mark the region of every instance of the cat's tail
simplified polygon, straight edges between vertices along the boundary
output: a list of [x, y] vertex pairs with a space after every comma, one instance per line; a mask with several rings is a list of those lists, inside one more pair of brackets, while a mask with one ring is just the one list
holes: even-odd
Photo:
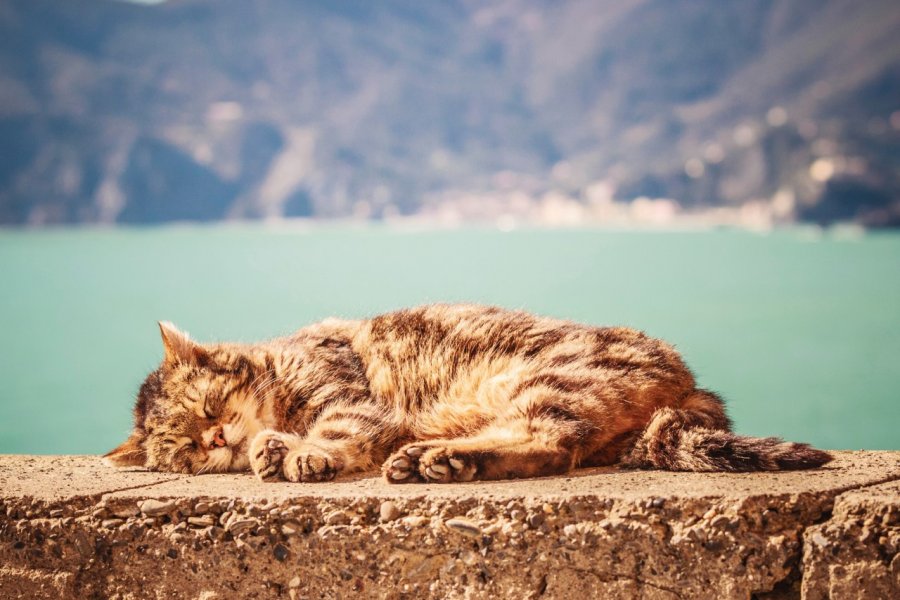
[[760, 438], [737, 435], [731, 432], [721, 400], [714, 393], [703, 390], [694, 390], [681, 404], [679, 408], [662, 408], [657, 410], [635, 444], [622, 458], [621, 465], [632, 468], [663, 469], [676, 471], [733, 472], [795, 470], [817, 468], [831, 461], [833, 455], [802, 443], [786, 442], [776, 437]]

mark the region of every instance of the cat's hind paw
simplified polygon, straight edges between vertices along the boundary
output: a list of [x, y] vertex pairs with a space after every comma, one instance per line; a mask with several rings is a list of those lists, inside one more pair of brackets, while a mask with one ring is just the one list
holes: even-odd
[[287, 454], [284, 463], [284, 475], [287, 480], [294, 482], [319, 482], [332, 480], [344, 467], [344, 461], [338, 456], [310, 444], [305, 444]]
[[399, 451], [390, 456], [384, 464], [382, 469], [385, 477], [389, 483], [414, 483], [423, 481], [418, 472], [418, 459], [424, 451], [423, 447], [411, 445], [400, 449]]
[[431, 447], [423, 445], [412, 444], [403, 448], [388, 459], [384, 465], [383, 469], [386, 479], [391, 483], [413, 483], [420, 482], [439, 483], [462, 482], [474, 480], [477, 469], [476, 465], [461, 453], [456, 453], [450, 448], [439, 446]]
[[282, 475], [282, 465], [285, 457], [288, 453], [288, 446], [282, 433], [270, 431], [264, 431], [256, 435], [252, 441], [248, 452], [252, 469], [259, 479], [266, 481], [280, 479]]
[[439, 483], [462, 482], [474, 480], [477, 469], [476, 465], [462, 453], [454, 453], [451, 448], [436, 447], [429, 449], [419, 457], [419, 472], [427, 482]]

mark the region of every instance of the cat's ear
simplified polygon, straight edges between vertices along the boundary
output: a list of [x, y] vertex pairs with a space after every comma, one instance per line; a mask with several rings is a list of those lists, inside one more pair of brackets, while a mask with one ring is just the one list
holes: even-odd
[[191, 339], [187, 333], [181, 331], [170, 322], [160, 320], [159, 324], [164, 350], [164, 362], [172, 364], [177, 363], [204, 364], [208, 356], [206, 350], [199, 344]]
[[137, 433], [132, 433], [126, 441], [116, 448], [103, 456], [104, 463], [110, 466], [122, 467], [129, 466], [144, 466], [147, 458], [142, 442], [144, 438]]

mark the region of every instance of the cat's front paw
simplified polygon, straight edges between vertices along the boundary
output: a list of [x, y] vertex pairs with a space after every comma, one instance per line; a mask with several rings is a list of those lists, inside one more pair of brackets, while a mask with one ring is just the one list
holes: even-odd
[[256, 435], [252, 441], [248, 452], [252, 470], [262, 481], [280, 479], [282, 474], [282, 465], [285, 457], [288, 453], [288, 446], [283, 434], [271, 431], [264, 431]]
[[344, 462], [340, 456], [310, 444], [305, 444], [289, 452], [285, 458], [283, 472], [286, 479], [293, 482], [312, 482], [331, 481], [344, 467]]

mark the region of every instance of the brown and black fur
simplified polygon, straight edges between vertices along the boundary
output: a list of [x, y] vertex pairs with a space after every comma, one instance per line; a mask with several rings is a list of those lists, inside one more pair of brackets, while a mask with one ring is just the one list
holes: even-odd
[[672, 346], [630, 328], [594, 327], [497, 308], [472, 305], [430, 305], [356, 321], [328, 320], [302, 329], [291, 336], [257, 344], [198, 344], [169, 324], [161, 324], [166, 358], [142, 385], [135, 409], [135, 428], [128, 440], [105, 457], [113, 464], [192, 473], [251, 469], [261, 478], [311, 482], [331, 479], [338, 473], [372, 469], [380, 465], [387, 480], [396, 483], [471, 481], [561, 474], [579, 466], [608, 465], [690, 471], [750, 471], [815, 468], [832, 459], [826, 452], [773, 438], [751, 438], [733, 434], [720, 397], [697, 387], [691, 373]]

